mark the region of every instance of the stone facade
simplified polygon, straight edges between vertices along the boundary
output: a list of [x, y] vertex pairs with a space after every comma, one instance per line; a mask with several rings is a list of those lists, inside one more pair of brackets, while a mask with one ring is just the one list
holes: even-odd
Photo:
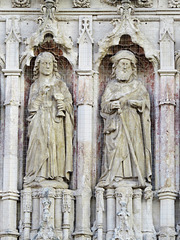
[[[115, 239], [123, 240], [180, 239], [180, 211], [179, 192], [180, 172], [179, 149], [180, 75], [180, 41], [179, 37], [180, 25], [180, 1], [176, 0], [18, 0], [0, 0], [0, 104], [0, 240], [71, 239], [81, 240], [89, 239], [108, 240]], [[130, 118], [123, 112], [120, 97], [116, 99], [116, 92], [125, 96], [134, 91], [134, 85], [129, 87], [125, 81], [131, 81], [131, 64], [129, 78], [122, 78], [114, 64], [130, 64], [130, 57], [126, 56], [128, 52], [132, 53], [136, 70], [138, 92], [134, 99], [126, 98], [126, 110], [135, 112], [134, 126], [128, 122]], [[56, 61], [55, 67], [49, 72], [41, 67], [43, 92], [39, 85], [32, 82], [40, 79], [35, 67], [40, 56], [46, 51], [45, 63], [46, 67]], [[130, 164], [137, 174], [121, 175], [117, 160], [129, 154]], [[111, 123], [118, 119], [118, 132], [115, 138], [109, 132], [104, 130], [107, 125], [107, 116], [103, 115], [103, 104], [111, 106], [111, 111], [107, 111], [109, 128], [113, 132]], [[147, 106], [150, 119], [145, 115], [151, 135], [143, 130], [142, 116]], [[60, 156], [64, 150], [64, 156], [51, 159], [52, 151], [50, 144], [60, 150]], [[126, 83], [123, 91], [109, 87], [114, 76], [117, 85]], [[104, 184], [103, 178], [106, 155], [110, 163]], [[148, 166], [141, 170], [148, 149], [149, 153]], [[46, 117], [39, 116], [39, 120], [29, 121], [39, 112], [44, 112]], [[45, 152], [38, 144], [43, 145], [48, 152], [45, 162], [41, 157]], [[47, 164], [52, 164], [51, 168], [55, 167], [55, 175], [51, 174]], [[113, 99], [108, 100], [106, 93], [110, 88]], [[60, 127], [54, 128], [53, 121], [62, 123]], [[51, 133], [58, 136], [55, 140], [49, 141]], [[69, 110], [66, 99], [69, 95], [71, 110]], [[111, 149], [116, 149], [116, 154], [112, 156]], [[141, 146], [136, 151], [135, 146], [138, 142]], [[123, 52], [123, 57], [113, 60]], [[121, 170], [127, 167], [126, 160]], [[113, 176], [113, 181], [109, 181], [108, 176]], [[27, 183], [27, 176], [33, 180]], [[35, 95], [31, 94], [34, 85]], [[123, 127], [125, 134], [120, 136]], [[30, 139], [32, 134], [35, 144]], [[29, 102], [35, 104], [30, 108]], [[119, 114], [118, 118], [112, 114]], [[63, 167], [63, 174], [59, 173]]]

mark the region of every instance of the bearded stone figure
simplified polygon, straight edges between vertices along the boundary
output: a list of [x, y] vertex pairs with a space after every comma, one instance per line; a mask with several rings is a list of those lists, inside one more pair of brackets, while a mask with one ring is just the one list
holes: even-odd
[[122, 50], [112, 57], [111, 59], [113, 63], [112, 80], [108, 84], [102, 97], [101, 106], [101, 115], [104, 121], [104, 147], [103, 160], [102, 175], [99, 184], [102, 185], [107, 185], [115, 181], [119, 181], [123, 179], [138, 179], [139, 186], [145, 186], [146, 183], [151, 182], [151, 147], [150, 124], [150, 101], [148, 92], [142, 83], [137, 80], [137, 71], [136, 66], [137, 60], [135, 56], [132, 52], [126, 50]]
[[59, 182], [66, 182], [69, 180], [70, 174], [73, 170], [72, 148], [73, 128], [73, 114], [72, 97], [65, 83], [62, 81], [57, 69], [57, 62], [52, 54], [48, 52], [43, 52], [38, 55], [35, 62], [33, 84], [31, 85], [28, 105], [29, 117], [28, 116], [29, 123], [28, 130], [29, 142], [27, 154], [25, 184], [28, 184], [34, 182], [41, 182], [45, 180], [55, 180]]

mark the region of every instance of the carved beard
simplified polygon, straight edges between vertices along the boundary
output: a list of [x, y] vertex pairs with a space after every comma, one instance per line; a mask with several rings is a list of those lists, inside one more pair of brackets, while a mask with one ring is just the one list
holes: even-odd
[[120, 71], [118, 75], [120, 76], [116, 76], [119, 81], [129, 81], [132, 75], [132, 72], [130, 71]]

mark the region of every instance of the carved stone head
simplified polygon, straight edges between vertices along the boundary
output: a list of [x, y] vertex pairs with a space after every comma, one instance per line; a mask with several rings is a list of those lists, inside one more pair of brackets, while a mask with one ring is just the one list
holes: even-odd
[[[33, 81], [35, 81], [39, 76], [40, 71], [43, 71], [47, 70], [47, 74], [49, 71], [50, 70], [46, 69], [47, 68], [47, 64], [48, 64], [50, 68], [51, 63], [53, 63], [53, 69], [52, 71], [56, 74], [58, 73], [57, 66], [57, 62], [53, 54], [49, 52], [43, 52], [39, 54], [36, 59], [35, 62], [34, 71], [33, 69], [34, 76]], [[43, 69], [43, 63], [46, 63], [46, 67], [44, 65], [44, 70]]]
[[136, 78], [137, 74], [137, 70], [136, 66], [137, 60], [134, 54], [131, 52], [127, 50], [121, 50], [112, 57], [111, 56], [111, 60], [113, 63], [112, 69], [113, 67], [112, 73], [112, 77], [114, 77], [118, 80], [123, 81], [128, 81], [132, 78]]

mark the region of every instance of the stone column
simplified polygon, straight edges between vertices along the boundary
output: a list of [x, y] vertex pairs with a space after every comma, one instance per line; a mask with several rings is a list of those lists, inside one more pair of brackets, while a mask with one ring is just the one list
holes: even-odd
[[[160, 94], [159, 92], [160, 98], [159, 104], [160, 110], [160, 137], [160, 182], [160, 189], [159, 193], [160, 205], [160, 232], [159, 239], [164, 239], [163, 235], [168, 231], [162, 232], [166, 229], [171, 228], [175, 232], [174, 217], [175, 219], [174, 203], [176, 194], [175, 193], [175, 158], [174, 154], [175, 150], [174, 148], [175, 144], [175, 133], [174, 129], [175, 119], [174, 121], [175, 103], [174, 97], [175, 89], [175, 76], [176, 72], [174, 64], [174, 22], [173, 18], [162, 18], [161, 21], [160, 46], [160, 65], [161, 69], [159, 70], [160, 78]], [[175, 236], [170, 239], [175, 239]]]
[[66, 189], [66, 190], [63, 191], [63, 210], [62, 208], [63, 212], [63, 240], [69, 240], [70, 238], [70, 216], [72, 209], [72, 202], [71, 204], [72, 196], [71, 197], [72, 192], [71, 191]]
[[40, 196], [39, 189], [32, 189], [32, 225], [31, 229], [32, 227], [31, 234], [32, 234], [31, 237], [34, 237], [36, 234], [39, 227], [40, 221]]
[[156, 239], [156, 234], [155, 229], [153, 224], [152, 209], [152, 205], [153, 195], [152, 186], [148, 186], [150, 187], [146, 187], [144, 191], [143, 206], [142, 224], [142, 226], [143, 238], [149, 240]]
[[115, 193], [114, 189], [108, 189], [106, 190], [107, 206], [107, 230], [106, 239], [108, 240], [112, 238], [114, 233], [116, 222], [116, 206]]
[[61, 189], [57, 189], [56, 191], [55, 200], [55, 229], [57, 233], [57, 236], [60, 237], [62, 236], [62, 191]]
[[102, 240], [103, 238], [103, 221], [104, 205], [104, 198], [103, 193], [104, 195], [104, 189], [102, 188], [96, 188], [96, 223], [98, 231], [97, 234], [97, 240]]
[[30, 238], [31, 221], [32, 204], [31, 188], [27, 188], [22, 191], [23, 197], [22, 199], [23, 203], [22, 209], [23, 213], [23, 238], [21, 239], [25, 240], [29, 240]]
[[92, 137], [93, 127], [92, 123], [93, 111], [93, 88], [92, 65], [92, 45], [93, 41], [91, 36], [92, 34], [92, 16], [79, 16], [79, 29], [80, 35], [78, 40], [79, 48], [79, 69], [77, 70], [78, 78], [78, 147], [77, 170], [77, 190], [75, 194], [76, 198], [76, 226], [74, 234], [76, 239], [90, 239], [92, 234], [90, 230], [90, 214], [91, 186], [91, 175], [92, 167], [91, 169], [92, 155]]
[[172, 239], [170, 240], [176, 239], [175, 224], [175, 200], [177, 196], [177, 192], [172, 190], [171, 192], [170, 189], [161, 189], [158, 194], [160, 201], [160, 224], [159, 239], [161, 240]]
[[142, 231], [141, 233], [142, 223], [141, 219], [142, 215], [142, 202], [141, 204], [142, 196], [142, 190], [140, 189], [134, 189], [133, 194], [133, 216], [134, 230], [136, 239], [141, 240], [142, 240]]
[[2, 211], [1, 215], [4, 220], [3, 222], [2, 231], [0, 234], [0, 238], [3, 240], [13, 240], [17, 239], [18, 235], [17, 226], [17, 202], [19, 198], [19, 194], [17, 190], [17, 184], [18, 162], [18, 122], [20, 91], [19, 77], [21, 72], [19, 68], [19, 43], [20, 41], [18, 25], [18, 20], [13, 18], [7, 20], [6, 25], [6, 31], [7, 35], [6, 40], [6, 69], [2, 69], [5, 76], [5, 100], [4, 104], [5, 108], [5, 118], [4, 149], [3, 183], [2, 204]]

